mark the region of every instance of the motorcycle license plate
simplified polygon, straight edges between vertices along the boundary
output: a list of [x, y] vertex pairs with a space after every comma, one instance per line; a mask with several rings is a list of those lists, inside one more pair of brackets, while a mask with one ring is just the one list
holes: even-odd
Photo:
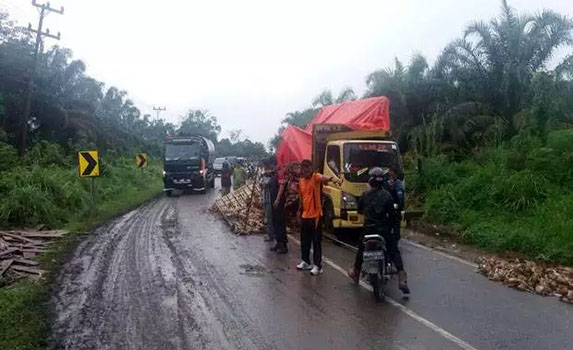
[[363, 260], [366, 261], [380, 261], [384, 259], [384, 252], [382, 251], [373, 251], [369, 252], [367, 251], [363, 253]]

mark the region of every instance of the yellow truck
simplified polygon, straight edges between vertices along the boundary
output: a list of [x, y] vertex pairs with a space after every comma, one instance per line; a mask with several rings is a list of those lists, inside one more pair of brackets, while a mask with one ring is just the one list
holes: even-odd
[[357, 204], [359, 199], [368, 188], [369, 170], [375, 167], [390, 168], [399, 178], [403, 178], [403, 166], [398, 144], [391, 139], [388, 132], [380, 131], [353, 131], [344, 125], [340, 124], [317, 124], [313, 126], [312, 141], [312, 160], [315, 169], [327, 176], [333, 176], [343, 180], [342, 185], [330, 183], [323, 187], [323, 197], [324, 229], [333, 233], [343, 228], [361, 228], [363, 224], [363, 216], [357, 212]]

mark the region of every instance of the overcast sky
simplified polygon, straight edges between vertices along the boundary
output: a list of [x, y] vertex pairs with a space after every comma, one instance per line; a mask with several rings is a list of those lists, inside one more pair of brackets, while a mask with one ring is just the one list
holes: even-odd
[[[126, 90], [142, 112], [154, 114], [152, 106], [164, 106], [168, 109], [161, 116], [175, 123], [188, 108], [205, 108], [217, 117], [223, 129], [221, 136], [226, 137], [231, 129], [241, 129], [252, 139], [266, 143], [275, 132], [287, 112], [305, 108], [322, 89], [329, 88], [336, 92], [349, 85], [360, 95], [365, 91], [365, 78], [370, 72], [393, 64], [394, 56], [406, 62], [413, 53], [420, 52], [432, 62], [449, 41], [460, 36], [465, 25], [475, 19], [488, 19], [500, 12], [500, 0], [443, 0], [355, 1], [317, 0], [262, 1], [170, 0], [153, 1], [137, 0], [50, 0], [52, 7], [65, 6], [65, 15], [52, 14], [46, 18], [46, 26], [53, 32], [62, 32], [61, 45], [72, 49], [75, 57], [86, 62], [88, 74], [110, 85]], [[573, 17], [573, 0], [510, 0], [510, 4], [519, 10], [533, 12], [546, 7]], [[22, 25], [37, 24], [37, 12], [29, 0], [0, 0], [0, 8], [5, 9]], [[48, 38], [46, 44], [55, 42]]]

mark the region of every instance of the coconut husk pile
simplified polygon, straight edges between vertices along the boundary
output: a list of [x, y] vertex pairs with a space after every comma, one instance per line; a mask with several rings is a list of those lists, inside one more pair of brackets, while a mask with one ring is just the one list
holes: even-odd
[[553, 266], [541, 263], [519, 259], [515, 259], [507, 260], [495, 257], [489, 257], [487, 258], [482, 258], [479, 263], [478, 271], [486, 276], [491, 280], [500, 282], [506, 285], [517, 289], [536, 293], [541, 295], [558, 297], [562, 301], [573, 304], [573, 267]]
[[264, 233], [264, 214], [262, 206], [262, 191], [259, 184], [253, 182], [245, 185], [225, 196], [215, 201], [214, 209], [222, 215], [225, 220], [236, 234], [245, 235], [260, 233]]
[[38, 255], [45, 252], [54, 239], [60, 238], [68, 232], [61, 230], [42, 231], [38, 230], [15, 230], [11, 231], [0, 231], [0, 278], [3, 282], [10, 281], [23, 277], [27, 277], [40, 278], [45, 272], [37, 267], [40, 264], [32, 259]]

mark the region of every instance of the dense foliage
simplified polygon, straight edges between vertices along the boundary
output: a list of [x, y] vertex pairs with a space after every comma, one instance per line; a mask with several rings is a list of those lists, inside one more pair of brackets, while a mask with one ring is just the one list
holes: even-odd
[[573, 265], [573, 178], [573, 129], [549, 132], [546, 142], [537, 136], [521, 134], [502, 147], [488, 149], [474, 158], [453, 162], [443, 155], [427, 158], [421, 175], [412, 175], [407, 178], [409, 189], [416, 194], [425, 196], [427, 215], [432, 221], [456, 227], [464, 239], [471, 243], [498, 251], [515, 251], [542, 260], [555, 261]]

